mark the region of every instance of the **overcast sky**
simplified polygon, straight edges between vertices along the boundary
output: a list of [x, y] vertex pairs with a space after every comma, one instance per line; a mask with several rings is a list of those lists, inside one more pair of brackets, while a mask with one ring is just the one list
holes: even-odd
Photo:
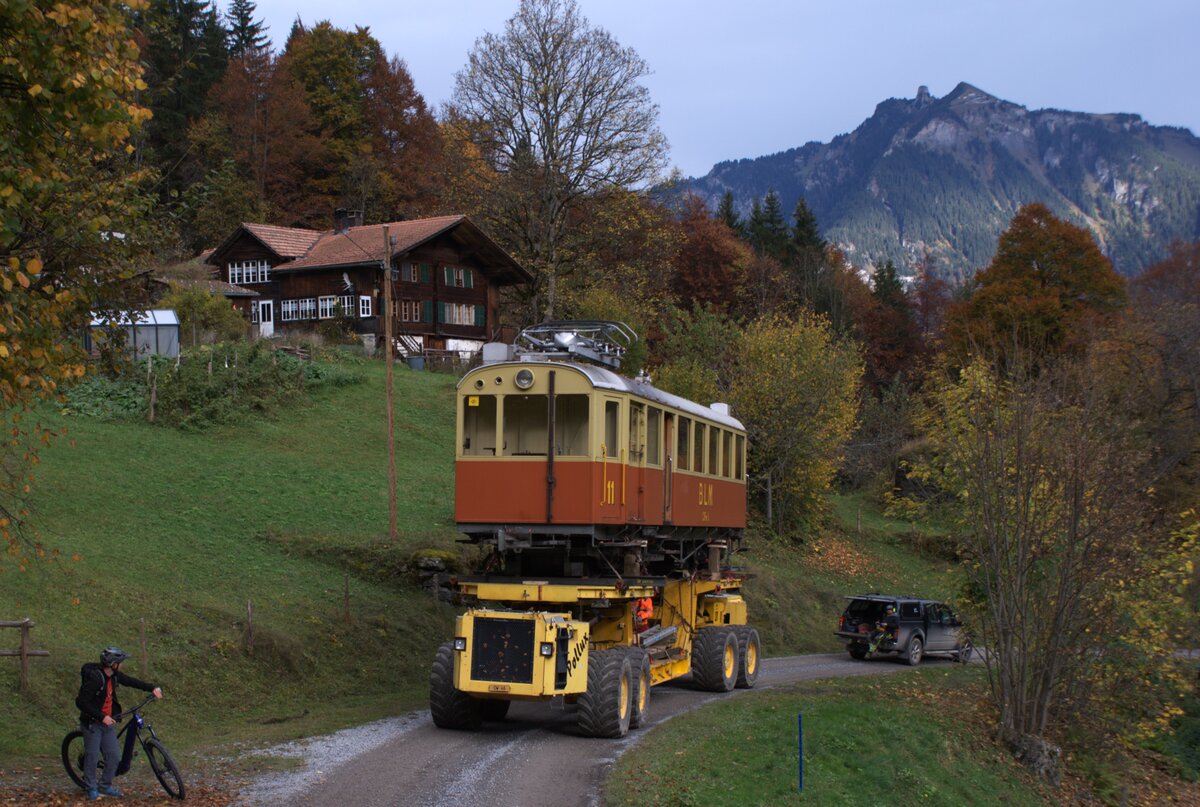
[[[718, 161], [769, 154], [850, 131], [871, 114], [878, 102], [890, 97], [913, 97], [922, 83], [936, 96], [946, 95], [960, 80], [1031, 109], [1050, 107], [1087, 112], [1133, 112], [1155, 125], [1181, 126], [1200, 133], [1200, 48], [1194, 43], [1200, 28], [1199, 0], [910, 0], [906, 2], [866, 0], [815, 3], [798, 0], [578, 0], [587, 18], [642, 55], [654, 73], [645, 81], [661, 112], [661, 127], [670, 142], [672, 164], [689, 176], [703, 175]], [[404, 58], [419, 90], [434, 110], [450, 97], [454, 81], [477, 37], [502, 31], [518, 0], [453, 0], [414, 2], [371, 0], [259, 0], [257, 10], [278, 49], [297, 16], [308, 25], [327, 19], [340, 29], [367, 25], [389, 54]]]

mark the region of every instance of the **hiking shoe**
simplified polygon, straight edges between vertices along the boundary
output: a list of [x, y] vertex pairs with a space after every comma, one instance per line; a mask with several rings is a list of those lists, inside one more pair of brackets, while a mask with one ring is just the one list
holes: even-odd
[[95, 788], [87, 790], [86, 799], [90, 801], [93, 800], [98, 800], [99, 796], [98, 790]]
[[119, 798], [123, 796], [123, 792], [113, 785], [109, 785], [100, 788], [98, 792], [102, 795], [112, 797]]

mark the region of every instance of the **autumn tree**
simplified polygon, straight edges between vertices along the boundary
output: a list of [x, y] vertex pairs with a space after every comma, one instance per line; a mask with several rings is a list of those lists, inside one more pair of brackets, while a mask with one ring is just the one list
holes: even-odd
[[662, 336], [651, 359], [654, 382], [660, 388], [695, 401], [710, 402], [728, 399], [737, 354], [741, 340], [741, 329], [723, 310], [693, 304], [690, 308], [672, 307], [668, 312]]
[[792, 320], [771, 314], [750, 324], [736, 349], [736, 363], [731, 373], [730, 398], [735, 415], [746, 425], [753, 447], [749, 468], [755, 499], [772, 525], [777, 525], [781, 532], [797, 529], [820, 514], [823, 498], [841, 461], [841, 453], [854, 428], [861, 360], [853, 344], [837, 338], [825, 318], [808, 315]]
[[693, 305], [712, 306], [727, 311], [736, 310], [738, 302], [744, 295], [748, 268], [752, 257], [746, 247], [722, 219], [712, 217], [701, 199], [691, 196], [684, 201], [680, 215], [679, 226], [682, 236], [682, 245], [673, 260], [671, 290], [685, 309]]
[[305, 209], [297, 212], [309, 226], [325, 227], [332, 211], [339, 206], [362, 210], [367, 221], [383, 221], [416, 214], [432, 203], [428, 177], [439, 152], [438, 130], [422, 96], [417, 92], [403, 60], [388, 57], [367, 27], [346, 31], [322, 21], [309, 29], [299, 25], [291, 32], [277, 68], [279, 75], [296, 81], [303, 90], [304, 100], [317, 126], [320, 153], [311, 155], [301, 189]]
[[0, 449], [0, 533], [10, 553], [20, 554], [18, 526], [24, 517], [22, 501], [31, 483], [30, 468], [37, 458], [33, 446], [51, 434], [26, 419], [26, 410], [40, 400], [52, 398], [85, 371], [74, 334], [85, 320], [89, 310], [137, 261], [146, 241], [144, 223], [149, 206], [142, 183], [148, 178], [129, 164], [126, 146], [149, 112], [133, 100], [145, 86], [129, 15], [144, 8], [140, 0], [50, 5], [13, 1], [0, 6], [0, 126], [6, 134], [0, 141], [0, 419], [4, 436]]
[[[1183, 621], [1177, 589], [1195, 550], [1165, 536], [1154, 517], [1153, 480], [1144, 432], [1137, 425], [1137, 372], [1110, 360], [1103, 350], [1072, 356], [1031, 356], [1018, 345], [1008, 348], [1002, 371], [994, 358], [980, 357], [940, 381], [926, 428], [937, 449], [924, 475], [955, 498], [960, 548], [977, 610], [978, 639], [988, 650], [985, 658], [1001, 736], [1020, 759], [1048, 779], [1056, 780], [1059, 751], [1054, 742], [1068, 728], [1130, 739], [1145, 718], [1162, 718], [1178, 684], [1173, 656]], [[1171, 684], [1153, 694], [1143, 683], [1152, 677]]]
[[995, 353], [1014, 339], [1027, 348], [1043, 345], [1056, 351], [1076, 343], [1086, 324], [1120, 309], [1126, 302], [1124, 283], [1086, 230], [1054, 216], [1046, 206], [1036, 203], [1023, 206], [999, 239], [997, 251], [990, 265], [975, 277], [975, 290], [969, 301], [951, 310], [948, 335], [957, 356], [966, 356], [974, 347]]
[[642, 81], [649, 71], [645, 62], [631, 49], [622, 47], [607, 31], [590, 25], [573, 0], [524, 0], [501, 35], [488, 34], [476, 41], [467, 65], [456, 76], [450, 117], [463, 120], [446, 131], [473, 138], [474, 153], [504, 180], [506, 205], [501, 214], [488, 222], [500, 238], [535, 276], [534, 296], [529, 305], [533, 319], [557, 317], [558, 287], [572, 214], [588, 196], [614, 188], [638, 187], [656, 178], [665, 163], [666, 142], [657, 125], [658, 111]]

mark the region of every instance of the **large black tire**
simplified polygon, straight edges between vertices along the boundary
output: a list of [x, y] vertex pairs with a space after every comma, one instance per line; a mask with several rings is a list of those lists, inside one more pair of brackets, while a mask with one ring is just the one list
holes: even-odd
[[78, 729], [67, 734], [62, 742], [61, 749], [62, 762], [71, 780], [81, 789], [85, 788], [83, 769], [85, 746], [83, 732]]
[[969, 663], [971, 656], [976, 652], [971, 639], [964, 639], [955, 651], [954, 660], [963, 663]]
[[867, 648], [853, 644], [848, 647], [849, 656], [857, 660], [862, 660], [866, 658], [868, 654]]
[[512, 703], [507, 700], [495, 700], [489, 699], [479, 701], [479, 707], [481, 716], [484, 721], [499, 722], [504, 720]]
[[433, 721], [439, 728], [473, 730], [478, 729], [482, 720], [481, 702], [456, 689], [453, 682], [454, 658], [454, 651], [451, 643], [444, 643], [437, 650], [432, 667], [430, 681], [430, 710]]
[[628, 734], [633, 711], [634, 693], [633, 674], [628, 653], [622, 648], [589, 653], [586, 692], [578, 699], [578, 724], [582, 735], [593, 737], [618, 738]]
[[649, 657], [645, 650], [634, 646], [626, 651], [630, 661], [634, 687], [632, 712], [630, 722], [630, 729], [640, 728], [648, 723], [649, 717], [648, 711], [651, 689], [651, 667]]
[[691, 665], [692, 680], [695, 687], [702, 690], [718, 692], [728, 692], [734, 689], [737, 681], [738, 665], [738, 640], [736, 635], [731, 629], [723, 627], [709, 627], [698, 630], [692, 644]]
[[923, 656], [923, 642], [920, 636], [914, 635], [910, 640], [904, 655], [904, 662], [910, 666], [918, 666]]
[[185, 786], [177, 765], [161, 742], [154, 737], [142, 743], [150, 765], [161, 786], [170, 797], [180, 800], [185, 799]]
[[737, 669], [736, 688], [752, 688], [755, 684], [759, 675], [761, 664], [761, 644], [758, 632], [755, 628], [748, 626], [739, 626], [734, 629], [738, 640], [738, 651], [739, 655]]

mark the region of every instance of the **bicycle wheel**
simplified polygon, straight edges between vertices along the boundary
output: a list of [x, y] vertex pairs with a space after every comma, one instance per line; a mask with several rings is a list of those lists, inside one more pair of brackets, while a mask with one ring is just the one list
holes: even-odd
[[179, 770], [171, 756], [160, 741], [156, 738], [152, 738], [142, 743], [151, 767], [156, 777], [167, 794], [173, 798], [181, 800], [185, 798], [185, 786]]
[[62, 762], [71, 780], [81, 789], [85, 788], [83, 768], [85, 749], [85, 743], [82, 731], [76, 730], [67, 734], [62, 742], [61, 749]]

